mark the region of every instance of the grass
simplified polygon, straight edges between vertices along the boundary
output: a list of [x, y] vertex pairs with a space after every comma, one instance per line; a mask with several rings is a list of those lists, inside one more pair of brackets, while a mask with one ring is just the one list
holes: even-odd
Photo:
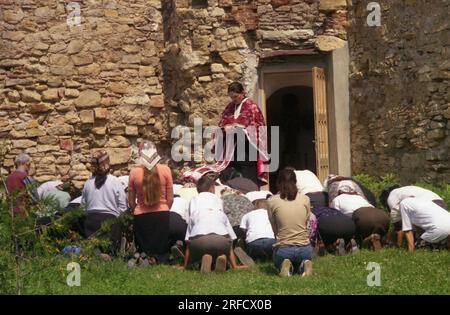
[[[33, 254], [27, 255], [22, 272], [28, 274], [23, 279], [23, 294], [109, 294], [132, 295], [150, 294], [159, 295], [191, 295], [259, 295], [346, 294], [450, 294], [450, 251], [433, 252], [426, 250], [418, 250], [408, 254], [405, 249], [388, 248], [377, 252], [364, 250], [359, 254], [339, 257], [331, 255], [314, 259], [314, 275], [308, 279], [297, 276], [289, 278], [278, 278], [277, 271], [271, 262], [259, 263], [251, 269], [228, 271], [224, 274], [211, 274], [205, 275], [195, 271], [180, 271], [171, 266], [164, 265], [145, 268], [128, 268], [125, 261], [118, 259], [108, 262], [101, 261], [96, 258], [74, 257], [73, 261], [79, 262], [81, 267], [81, 287], [70, 287], [65, 283], [69, 272], [65, 267], [73, 259], [44, 255], [32, 258]], [[0, 293], [14, 293], [14, 261], [9, 248], [0, 248]], [[373, 191], [378, 200], [381, 189], [397, 180], [393, 174], [380, 177], [360, 175], [355, 177]], [[368, 262], [375, 262], [381, 265], [381, 287], [368, 287], [366, 280], [372, 270], [366, 270]], [[431, 184], [418, 181], [417, 185], [436, 191], [450, 206], [450, 184]], [[0, 240], [9, 245], [10, 236], [0, 228]]]
[[[24, 294], [118, 294], [122, 295], [159, 294], [170, 295], [174, 294], [215, 295], [221, 294], [232, 295], [273, 295], [284, 294], [288, 295], [323, 294], [450, 294], [450, 255], [448, 251], [435, 252], [424, 250], [418, 250], [410, 254], [401, 249], [390, 248], [376, 252], [364, 250], [359, 255], [338, 256], [328, 255], [314, 260], [314, 275], [308, 279], [297, 276], [289, 278], [279, 278], [276, 269], [270, 262], [258, 263], [255, 267], [245, 270], [232, 270], [222, 274], [201, 274], [195, 271], [186, 271], [176, 270], [173, 266], [163, 265], [144, 268], [128, 268], [125, 262], [118, 259], [111, 262], [101, 262], [97, 260], [81, 263], [81, 287], [70, 287], [65, 283], [68, 272], [65, 267], [71, 260], [67, 258], [52, 259], [52, 265], [42, 271], [33, 273], [26, 277]], [[366, 282], [367, 277], [373, 270], [366, 270], [367, 262], [375, 262], [381, 265], [381, 287], [369, 287]], [[42, 261], [33, 262], [34, 268], [49, 262]]]

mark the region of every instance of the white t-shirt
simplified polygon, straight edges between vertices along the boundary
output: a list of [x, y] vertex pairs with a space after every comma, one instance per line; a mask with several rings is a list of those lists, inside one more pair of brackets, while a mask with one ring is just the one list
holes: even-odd
[[312, 172], [308, 170], [303, 170], [299, 171], [295, 171], [297, 182], [297, 188], [300, 192], [304, 194], [323, 191], [323, 187], [320, 181], [316, 175]]
[[58, 186], [63, 184], [63, 182], [59, 180], [54, 180], [56, 181], [49, 181], [42, 184], [37, 188], [37, 191], [40, 198], [43, 196], [44, 192], [47, 192], [54, 189]]
[[126, 176], [122, 176], [118, 177], [119, 181], [122, 185], [124, 190], [126, 190], [128, 187], [129, 180], [129, 176], [127, 174]]
[[387, 203], [390, 209], [391, 222], [394, 223], [401, 221], [400, 206], [401, 201], [409, 197], [413, 197], [430, 200], [443, 200], [440, 196], [433, 192], [429, 190], [416, 186], [405, 186], [393, 190], [389, 195], [388, 200], [387, 198]]
[[177, 193], [180, 197], [184, 199], [188, 202], [190, 202], [192, 198], [198, 195], [198, 193], [197, 188], [193, 187], [184, 187], [180, 189], [178, 189]]
[[202, 192], [192, 199], [189, 205], [189, 208], [186, 219], [188, 225], [186, 233], [185, 240], [188, 240], [192, 237], [199, 235], [205, 235], [213, 233], [220, 235], [229, 235], [232, 240], [237, 238], [229, 221], [227, 216], [223, 211], [223, 201], [217, 195], [207, 192]]
[[266, 200], [268, 196], [272, 196], [273, 194], [269, 191], [262, 190], [260, 191], [252, 191], [245, 194], [245, 198], [246, 197], [252, 202], [256, 201], [257, 200], [262, 200], [260, 199]]
[[178, 195], [178, 193], [183, 187], [183, 185], [177, 184], [173, 184], [173, 193], [176, 195]]
[[332, 200], [332, 204], [331, 202], [331, 207], [336, 209], [340, 211], [345, 215], [349, 217], [352, 217], [353, 212], [362, 207], [375, 207], [369, 203], [365, 198], [359, 195], [345, 194], [341, 194]]
[[422, 198], [405, 198], [400, 204], [400, 209], [402, 221], [402, 230], [407, 231], [412, 230], [413, 226], [414, 225], [419, 227], [425, 231], [421, 236], [421, 238], [428, 242], [433, 243], [438, 242], [446, 238], [450, 233], [450, 213], [444, 209], [440, 207], [430, 200]]
[[275, 237], [268, 216], [267, 209], [256, 209], [244, 215], [242, 219], [239, 227], [246, 230], [246, 243], [249, 243], [261, 238], [270, 238], [274, 239]]
[[174, 197], [173, 203], [171, 209], [170, 207], [170, 211], [177, 213], [186, 221], [186, 219], [189, 203], [184, 199], [180, 197]]

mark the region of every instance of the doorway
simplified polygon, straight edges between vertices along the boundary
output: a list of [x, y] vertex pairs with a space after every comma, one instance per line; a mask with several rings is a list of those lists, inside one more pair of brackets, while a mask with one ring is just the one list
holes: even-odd
[[[306, 86], [290, 86], [279, 89], [268, 98], [266, 102], [267, 108], [267, 124], [269, 128], [268, 140], [270, 153], [272, 152], [271, 143], [271, 126], [279, 126], [279, 170], [289, 166], [299, 170], [303, 170], [307, 169], [316, 173], [315, 127], [314, 118], [314, 110], [313, 91], [312, 87]], [[271, 190], [275, 190], [274, 185], [279, 171], [270, 173]]]
[[[282, 126], [280, 113], [284, 95], [293, 94], [284, 98], [286, 104], [298, 104], [293, 106], [283, 105], [295, 119], [291, 119], [298, 122], [299, 129], [295, 135], [299, 143], [307, 144], [285, 149], [285, 157], [280, 157], [280, 167], [290, 164], [296, 168], [308, 169], [314, 172], [322, 182], [329, 173], [347, 176], [351, 176], [350, 131], [350, 118], [348, 72], [349, 62], [348, 45], [343, 48], [334, 50], [326, 54], [320, 54], [303, 51], [299, 51], [295, 54], [285, 54], [281, 52], [275, 55], [271, 54], [264, 56], [260, 62], [254, 97], [259, 104], [269, 126], [278, 124]], [[274, 175], [269, 173], [269, 185], [264, 189], [276, 190], [276, 171]], [[299, 152], [297, 159], [288, 158], [293, 152]], [[271, 138], [268, 138], [269, 156], [271, 153]], [[301, 136], [301, 128], [306, 128]], [[279, 143], [286, 140], [280, 138]], [[286, 144], [280, 143], [285, 148]]]

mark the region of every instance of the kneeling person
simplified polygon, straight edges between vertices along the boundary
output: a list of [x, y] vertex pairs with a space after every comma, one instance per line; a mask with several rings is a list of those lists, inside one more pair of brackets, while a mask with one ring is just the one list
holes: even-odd
[[430, 200], [412, 197], [414, 198], [405, 198], [400, 204], [400, 208], [402, 221], [402, 229], [406, 236], [408, 251], [414, 251], [414, 246], [413, 225], [418, 227], [425, 232], [419, 237], [427, 243], [436, 244], [446, 240], [447, 240], [447, 247], [450, 247], [450, 213]]
[[190, 203], [187, 215], [187, 221], [188, 225], [185, 238], [186, 244], [184, 267], [187, 268], [189, 264], [197, 263], [201, 260], [200, 272], [207, 272], [211, 271], [211, 264], [215, 259], [215, 271], [226, 271], [227, 255], [232, 268], [238, 268], [232, 247], [232, 243], [236, 236], [227, 217], [223, 211], [223, 203], [221, 199], [214, 194], [215, 188], [214, 179], [206, 175], [199, 179], [197, 186], [199, 195], [193, 198]]
[[269, 217], [276, 240], [273, 253], [273, 260], [276, 267], [280, 269], [280, 277], [289, 276], [293, 273], [298, 273], [304, 276], [308, 276], [312, 274], [312, 251], [307, 227], [310, 215], [310, 201], [308, 197], [298, 192], [296, 185], [296, 176], [292, 169], [285, 168], [280, 173], [278, 177], [277, 183], [279, 194], [274, 196], [268, 201], [269, 205], [268, 210]]
[[273, 253], [272, 248], [275, 242], [274, 234], [269, 219], [267, 211], [268, 205], [266, 200], [261, 199], [254, 201], [256, 209], [243, 216], [240, 226], [240, 228], [244, 230], [246, 235], [245, 241], [248, 254], [254, 259], [270, 259]]

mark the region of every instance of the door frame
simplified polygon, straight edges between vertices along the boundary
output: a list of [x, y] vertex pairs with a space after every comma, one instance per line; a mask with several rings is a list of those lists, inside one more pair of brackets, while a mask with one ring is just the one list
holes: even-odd
[[[327, 112], [329, 148], [329, 172], [346, 176], [351, 176], [350, 133], [350, 117], [349, 98], [348, 69], [348, 48], [346, 45], [344, 48], [333, 51], [327, 54], [302, 56], [291, 60], [288, 57], [286, 62], [282, 63], [272, 64], [265, 59], [260, 64], [258, 71], [258, 79], [254, 91], [253, 97], [259, 106], [267, 122], [267, 106], [266, 101], [274, 91], [270, 91], [270, 76], [273, 75], [293, 74], [297, 73], [308, 76], [311, 80], [311, 88], [312, 86], [312, 67], [318, 67], [324, 69], [326, 76]], [[299, 85], [292, 81], [292, 84], [277, 87], [277, 89], [288, 86]]]

